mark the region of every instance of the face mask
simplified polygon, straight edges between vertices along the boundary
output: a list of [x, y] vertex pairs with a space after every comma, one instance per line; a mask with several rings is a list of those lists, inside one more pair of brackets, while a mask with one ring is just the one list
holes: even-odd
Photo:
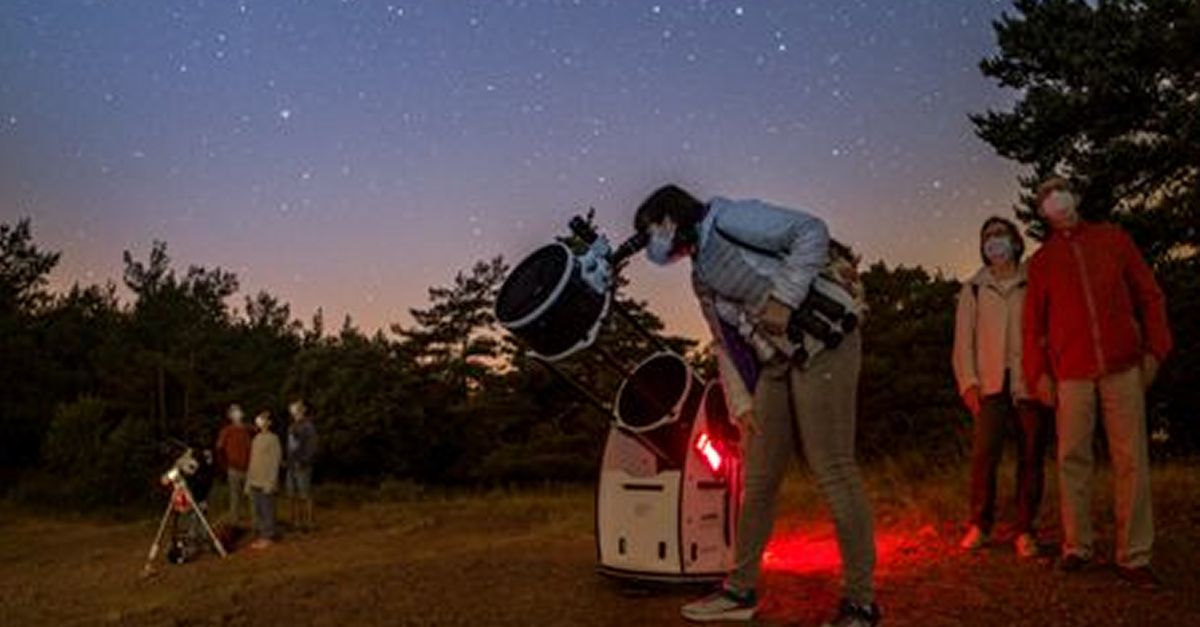
[[667, 265], [673, 261], [672, 256], [672, 252], [674, 247], [675, 229], [673, 225], [666, 227], [652, 227], [651, 230], [649, 241], [646, 247], [646, 255], [649, 260], [658, 265]]
[[1074, 196], [1071, 192], [1064, 190], [1056, 190], [1047, 196], [1042, 205], [1043, 211], [1047, 219], [1054, 221], [1062, 221], [1069, 217], [1076, 207], [1076, 200]]
[[1014, 251], [1012, 242], [1010, 238], [1005, 236], [994, 236], [985, 240], [983, 250], [986, 257], [992, 263], [1003, 263], [1012, 260]]
[[229, 411], [229, 416], [234, 422], [239, 424], [243, 422], [244, 416], [243, 411], [239, 408], [235, 408]]

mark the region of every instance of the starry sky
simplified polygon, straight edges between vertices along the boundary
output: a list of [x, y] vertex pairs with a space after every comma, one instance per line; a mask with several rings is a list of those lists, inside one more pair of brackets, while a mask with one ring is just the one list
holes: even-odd
[[[977, 266], [977, 226], [990, 214], [1011, 215], [1020, 168], [997, 157], [973, 132], [966, 114], [1010, 106], [1013, 96], [981, 77], [977, 61], [995, 50], [991, 22], [1011, 6], [996, 0], [792, 0], [788, 1], [486, 0], [6, 0], [0, 4], [0, 222], [30, 216], [38, 245], [63, 252], [52, 287], [120, 281], [123, 249], [144, 260], [154, 240], [165, 240], [176, 266], [222, 267], [239, 275], [243, 295], [265, 290], [291, 304], [293, 315], [306, 322], [322, 306], [327, 328], [337, 328], [347, 313], [366, 331], [411, 323], [408, 308], [425, 306], [427, 287], [448, 284], [456, 272], [500, 253], [512, 263], [564, 231], [571, 215], [593, 205], [600, 226], [617, 242], [629, 234], [634, 207], [664, 182], [677, 182], [701, 196], [753, 197], [802, 209], [826, 219], [833, 233], [873, 261], [922, 266], [961, 278]], [[629, 266], [632, 295], [647, 299], [675, 333], [706, 336], [687, 284], [687, 266], [658, 269], [639, 258]]]

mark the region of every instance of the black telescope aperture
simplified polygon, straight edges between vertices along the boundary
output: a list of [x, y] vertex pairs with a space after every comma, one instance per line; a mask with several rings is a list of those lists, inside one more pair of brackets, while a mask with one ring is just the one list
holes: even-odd
[[548, 245], [539, 249], [524, 259], [507, 277], [499, 293], [496, 303], [496, 313], [500, 324], [507, 325], [526, 317], [546, 301], [561, 279], [569, 264], [570, 253], [564, 246]]
[[495, 311], [499, 323], [522, 340], [539, 355], [548, 359], [561, 357], [591, 342], [606, 311], [608, 295], [598, 292], [583, 280], [579, 261], [564, 244], [556, 243], [539, 248], [528, 256], [509, 273], [497, 296]]
[[687, 364], [675, 354], [661, 353], [643, 362], [625, 381], [618, 393], [617, 414], [622, 424], [631, 430], [636, 431], [651, 429], [677, 416], [671, 415], [679, 410], [677, 406], [689, 391], [691, 376]]

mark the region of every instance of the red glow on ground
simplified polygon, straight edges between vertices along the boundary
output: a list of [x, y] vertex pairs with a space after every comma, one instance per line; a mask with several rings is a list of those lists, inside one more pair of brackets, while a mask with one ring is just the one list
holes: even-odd
[[[763, 569], [791, 573], [814, 573], [840, 571], [841, 560], [836, 538], [831, 523], [808, 527], [778, 530], [773, 536], [764, 553]], [[891, 566], [903, 556], [914, 557], [920, 547], [925, 544], [920, 537], [920, 532], [904, 533], [897, 530], [877, 530], [875, 535], [877, 568], [882, 569]]]
[[696, 448], [702, 455], [710, 468], [714, 472], [718, 472], [722, 464], [722, 456], [707, 433], [702, 432], [699, 436], [696, 442]]

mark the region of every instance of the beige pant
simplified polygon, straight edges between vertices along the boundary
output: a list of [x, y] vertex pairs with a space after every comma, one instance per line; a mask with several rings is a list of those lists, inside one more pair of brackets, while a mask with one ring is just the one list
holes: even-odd
[[795, 436], [798, 432], [806, 459], [832, 513], [843, 566], [844, 596], [857, 603], [873, 603], [873, 576], [875, 557], [872, 514], [854, 456], [856, 398], [861, 358], [861, 337], [853, 332], [837, 349], [820, 353], [808, 368], [801, 370], [784, 363], [769, 364], [763, 369], [755, 391], [754, 414], [761, 433], [744, 436], [745, 468], [743, 503], [739, 518], [735, 564], [727, 585], [740, 590], [753, 589], [759, 574], [762, 554], [773, 528], [778, 490], [788, 466], [797, 451]]
[[1144, 404], [1144, 391], [1140, 369], [1135, 367], [1122, 372], [1106, 375], [1094, 380], [1069, 380], [1060, 382], [1058, 390], [1057, 426], [1058, 434], [1058, 468], [1062, 521], [1064, 532], [1063, 553], [1088, 558], [1092, 557], [1093, 529], [1091, 517], [1094, 433], [1098, 396], [1114, 474], [1116, 532], [1116, 564], [1126, 567], [1142, 566], [1150, 563], [1154, 533], [1152, 516], [1149, 459]]

